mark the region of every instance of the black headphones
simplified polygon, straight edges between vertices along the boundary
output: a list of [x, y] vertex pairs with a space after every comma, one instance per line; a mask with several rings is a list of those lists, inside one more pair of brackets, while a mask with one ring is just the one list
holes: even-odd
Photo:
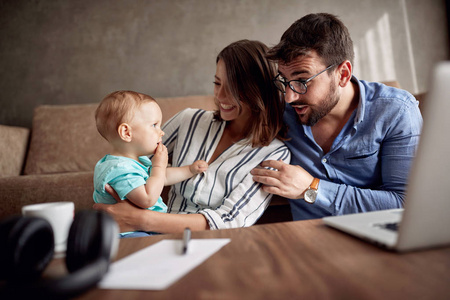
[[54, 244], [53, 231], [49, 222], [43, 218], [19, 216], [10, 217], [0, 222], [0, 281], [6, 281], [0, 284], [0, 299], [27, 299], [48, 297], [50, 299], [64, 299], [76, 296], [96, 285], [108, 270], [110, 262], [117, 252], [119, 237], [119, 230], [117, 224], [109, 214], [99, 211], [87, 210], [78, 212], [75, 216], [69, 232], [65, 261], [67, 269], [70, 274], [61, 278], [43, 280], [39, 278], [41, 274], [52, 259], [54, 254]]

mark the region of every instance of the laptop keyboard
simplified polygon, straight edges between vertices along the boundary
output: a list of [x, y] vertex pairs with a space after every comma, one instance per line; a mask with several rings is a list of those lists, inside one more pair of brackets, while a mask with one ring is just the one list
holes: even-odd
[[393, 222], [391, 223], [375, 224], [374, 226], [381, 228], [386, 229], [393, 231], [398, 231], [399, 227], [399, 222]]

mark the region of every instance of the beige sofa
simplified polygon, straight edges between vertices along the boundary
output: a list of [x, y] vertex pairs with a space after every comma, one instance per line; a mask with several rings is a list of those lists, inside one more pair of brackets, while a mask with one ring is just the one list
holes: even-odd
[[[37, 107], [34, 111], [32, 129], [7, 126], [0, 125], [0, 219], [8, 215], [19, 214], [23, 205], [34, 203], [61, 201], [74, 201], [76, 210], [92, 208], [93, 178], [93, 170], [96, 163], [102, 156], [109, 152], [109, 145], [98, 133], [95, 126], [94, 113], [98, 103], [74, 105], [45, 105]], [[157, 99], [163, 113], [163, 123], [177, 112], [187, 107], [214, 110], [213, 96], [188, 96], [182, 97]], [[282, 221], [289, 221], [291, 217], [288, 204], [284, 199], [276, 198], [258, 223]]]

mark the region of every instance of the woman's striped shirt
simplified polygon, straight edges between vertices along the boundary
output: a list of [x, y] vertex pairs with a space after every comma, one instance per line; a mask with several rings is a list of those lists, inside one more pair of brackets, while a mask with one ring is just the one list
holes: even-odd
[[[175, 184], [171, 189], [167, 200], [169, 213], [199, 213], [204, 215], [212, 229], [218, 229], [242, 227], [253, 225], [263, 213], [270, 201], [272, 195], [263, 191], [260, 184], [253, 181], [250, 171], [265, 160], [282, 160], [286, 163], [290, 163], [290, 152], [283, 142], [275, 139], [269, 146], [253, 148], [246, 139], [233, 144], [211, 163], [205, 173], [198, 174], [188, 180]], [[168, 149], [174, 167], [192, 164], [195, 160], [204, 160], [208, 162], [217, 146], [223, 133], [226, 122], [214, 120], [213, 112], [196, 109], [186, 109], [176, 115], [163, 126], [164, 135], [163, 142]]]

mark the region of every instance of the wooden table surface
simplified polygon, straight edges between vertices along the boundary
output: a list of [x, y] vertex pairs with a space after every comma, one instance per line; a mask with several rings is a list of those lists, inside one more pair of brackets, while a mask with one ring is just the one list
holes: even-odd
[[[199, 266], [164, 291], [118, 290], [92, 289], [76, 299], [118, 299], [122, 300], [141, 299], [450, 299], [450, 247], [441, 248], [400, 254], [383, 250], [333, 229], [326, 227], [321, 220], [303, 221], [257, 225], [247, 228], [213, 231], [194, 232], [191, 238], [231, 238], [231, 242], [224, 247]], [[121, 239], [117, 260], [163, 239], [181, 238], [181, 234]]]

